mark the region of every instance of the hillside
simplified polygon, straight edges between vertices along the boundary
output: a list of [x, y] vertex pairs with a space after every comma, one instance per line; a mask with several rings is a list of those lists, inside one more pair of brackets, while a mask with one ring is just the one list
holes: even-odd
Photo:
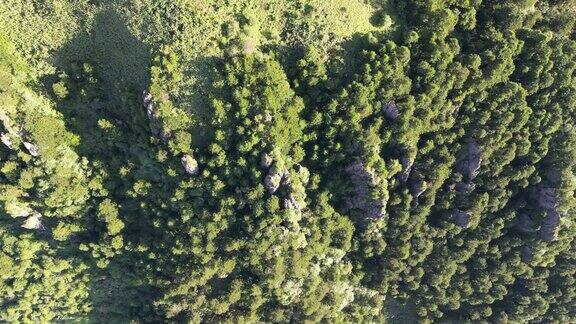
[[0, 322], [88, 322], [92, 323], [221, 322], [428, 322], [567, 323], [576, 321], [576, 3], [571, 0], [380, 0], [197, 0], [3, 0], [0, 11]]

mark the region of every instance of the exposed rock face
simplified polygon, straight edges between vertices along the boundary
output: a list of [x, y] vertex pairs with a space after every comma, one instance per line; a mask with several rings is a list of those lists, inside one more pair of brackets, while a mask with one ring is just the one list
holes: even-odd
[[413, 197], [413, 198], [417, 198], [421, 196], [426, 190], [428, 185], [427, 184], [424, 180], [413, 180], [411, 183], [410, 190]]
[[402, 167], [402, 171], [399, 176], [400, 180], [403, 182], [407, 182], [408, 179], [413, 165], [414, 161], [409, 158], [405, 156], [402, 156], [400, 160]]
[[5, 209], [8, 214], [14, 217], [24, 217], [29, 216], [32, 212], [32, 211], [29, 207], [20, 205], [20, 204], [12, 202], [7, 202], [5, 206]]
[[540, 206], [541, 207], [548, 210], [553, 210], [557, 209], [558, 205], [557, 196], [554, 188], [550, 188], [542, 187], [542, 186], [538, 188], [538, 202]]
[[199, 169], [197, 161], [189, 154], [182, 155], [181, 162], [186, 172], [187, 173], [191, 175], [196, 175], [199, 173]]
[[264, 169], [268, 169], [272, 166], [273, 160], [273, 159], [269, 154], [265, 153], [264, 152], [261, 156], [260, 166]]
[[531, 262], [533, 258], [533, 252], [531, 248], [527, 246], [523, 246], [520, 251], [521, 260], [527, 263]]
[[27, 218], [27, 219], [22, 226], [23, 228], [37, 230], [43, 230], [44, 228], [43, 224], [42, 223], [42, 216], [41, 214], [36, 212], [31, 216]]
[[264, 180], [264, 185], [267, 190], [270, 194], [274, 194], [278, 189], [281, 185], [284, 178], [288, 173], [286, 169], [281, 169], [274, 165], [270, 170]]
[[147, 114], [148, 118], [152, 119], [157, 118], [157, 112], [155, 104], [151, 93], [144, 89], [143, 94], [143, 104], [146, 109]]
[[517, 219], [514, 228], [519, 231], [523, 233], [532, 233], [536, 231], [534, 221], [528, 216], [524, 214], [521, 214]]
[[468, 194], [475, 190], [475, 184], [471, 182], [466, 183], [462, 182], [460, 182], [454, 185], [454, 190], [459, 194]]
[[395, 101], [391, 101], [387, 103], [386, 103], [383, 108], [382, 111], [385, 117], [389, 119], [394, 120], [399, 117], [399, 111]]
[[291, 193], [288, 198], [284, 199], [283, 204], [285, 209], [291, 210], [296, 212], [301, 214], [303, 207]]
[[163, 129], [160, 129], [159, 134], [161, 140], [166, 143], [166, 141], [167, 143], [172, 135], [170, 131], [171, 130], [165, 128], [161, 128]]
[[560, 224], [560, 216], [558, 212], [553, 210], [547, 212], [547, 216], [543, 220], [542, 224], [540, 228], [540, 237], [547, 242], [551, 242], [557, 240], [558, 236], [558, 231]]
[[0, 139], [3, 144], [10, 149], [13, 149], [13, 144], [8, 134], [4, 133], [3, 133], [1, 134], [0, 135]]
[[540, 186], [537, 192], [538, 202], [541, 208], [546, 209], [546, 215], [542, 221], [539, 233], [542, 240], [549, 242], [555, 241], [557, 239], [560, 222], [560, 215], [558, 209], [558, 200], [556, 190], [557, 189]]
[[469, 140], [466, 145], [461, 152], [460, 157], [457, 162], [456, 167], [457, 171], [459, 172], [467, 178], [471, 180], [475, 178], [481, 165], [481, 151], [479, 145], [473, 140]]
[[23, 144], [28, 151], [32, 156], [36, 157], [39, 155], [38, 148], [36, 145], [29, 142], [23, 142]]
[[380, 180], [375, 174], [365, 167], [362, 163], [358, 161], [345, 168], [345, 172], [350, 178], [353, 186], [353, 190], [350, 196], [346, 200], [346, 206], [348, 210], [356, 210], [361, 211], [365, 219], [377, 219], [383, 217], [385, 214], [385, 202], [381, 200], [373, 198], [372, 193], [375, 186], [379, 184]]
[[414, 178], [411, 180], [410, 189], [413, 199], [412, 205], [412, 209], [415, 209], [419, 204], [419, 198], [426, 190], [428, 185], [424, 180], [419, 177], [415, 179]]
[[468, 228], [468, 227], [470, 223], [470, 215], [467, 213], [457, 209], [452, 213], [453, 220], [455, 224], [462, 228]]

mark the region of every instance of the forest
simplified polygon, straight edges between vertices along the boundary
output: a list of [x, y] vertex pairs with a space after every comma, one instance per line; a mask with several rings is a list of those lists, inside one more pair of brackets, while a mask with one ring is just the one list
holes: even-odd
[[0, 7], [0, 323], [576, 323], [576, 0], [1, 0]]

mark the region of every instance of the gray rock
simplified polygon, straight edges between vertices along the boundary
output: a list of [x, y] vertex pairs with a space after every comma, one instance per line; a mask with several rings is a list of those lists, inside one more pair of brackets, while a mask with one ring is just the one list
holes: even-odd
[[36, 157], [39, 155], [38, 148], [37, 146], [29, 142], [23, 142], [23, 144], [28, 151], [32, 156]]
[[283, 172], [279, 172], [275, 173], [271, 172], [264, 178], [264, 186], [270, 195], [276, 192], [282, 183], [282, 179], [284, 175], [284, 173]]
[[461, 152], [456, 167], [457, 171], [466, 177], [471, 180], [475, 178], [481, 166], [481, 151], [479, 145], [473, 140], [469, 140]]
[[470, 215], [467, 213], [463, 211], [457, 209], [455, 210], [454, 210], [452, 214], [453, 222], [457, 225], [462, 228], [468, 228], [468, 227], [470, 223]]
[[10, 149], [13, 149], [13, 144], [8, 134], [4, 133], [3, 133], [1, 134], [0, 135], [0, 139], [4, 145]]
[[147, 114], [148, 118], [152, 119], [157, 118], [157, 112], [153, 97], [151, 93], [144, 89], [143, 94], [143, 104], [146, 109]]
[[537, 193], [538, 195], [538, 202], [540, 206], [541, 207], [548, 210], [556, 210], [558, 206], [558, 204], [556, 192], [554, 188], [549, 188], [541, 186], [540, 186]]
[[404, 156], [400, 158], [400, 160], [402, 167], [402, 171], [399, 176], [400, 180], [405, 183], [408, 179], [413, 166], [414, 160], [411, 159], [405, 156]]
[[539, 232], [541, 239], [545, 241], [550, 242], [557, 240], [558, 236], [558, 232], [560, 224], [560, 217], [559, 213], [555, 210], [549, 210], [543, 220]]
[[190, 175], [198, 175], [199, 173], [199, 169], [197, 161], [190, 155], [186, 154], [181, 157], [181, 162], [186, 172]]
[[269, 154], [265, 153], [264, 152], [261, 156], [260, 165], [263, 169], [268, 169], [272, 166], [273, 160], [273, 159]]
[[302, 207], [300, 204], [293, 195], [289, 195], [289, 197], [285, 199], [284, 200], [283, 204], [285, 209], [292, 210], [298, 213], [301, 213], [302, 209]]
[[419, 197], [426, 191], [427, 187], [427, 183], [423, 180], [413, 180], [411, 183], [410, 190], [413, 197], [413, 198], [417, 198]]
[[391, 101], [387, 103], [383, 107], [382, 111], [385, 117], [389, 119], [393, 120], [397, 119], [399, 115], [399, 111], [395, 101]]
[[454, 189], [457, 193], [462, 194], [468, 194], [475, 190], [475, 184], [471, 182], [466, 183], [462, 182], [460, 182], [454, 185]]
[[27, 219], [22, 226], [22, 227], [28, 229], [41, 230], [45, 229], [42, 223], [42, 215], [39, 213], [35, 212], [32, 216], [28, 217]]
[[373, 197], [372, 193], [374, 188], [380, 181], [375, 175], [375, 174], [366, 168], [361, 162], [358, 161], [345, 168], [345, 173], [348, 175], [353, 187], [351, 194], [345, 200], [347, 210], [356, 210], [361, 212], [365, 219], [377, 219], [383, 217], [385, 214], [385, 202]]
[[521, 250], [520, 251], [520, 256], [522, 260], [523, 261], [527, 263], [531, 262], [533, 258], [533, 252], [531, 248], [527, 246], [522, 246]]

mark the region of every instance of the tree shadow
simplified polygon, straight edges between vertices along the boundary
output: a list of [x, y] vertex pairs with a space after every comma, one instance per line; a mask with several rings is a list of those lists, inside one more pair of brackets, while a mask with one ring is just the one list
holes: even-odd
[[[141, 92], [150, 85], [151, 48], [140, 41], [130, 32], [123, 17], [113, 10], [103, 10], [98, 13], [90, 30], [78, 34], [54, 54], [55, 66], [68, 75], [70, 93], [66, 99], [55, 98], [56, 109], [63, 114], [67, 129], [79, 137], [78, 154], [97, 164], [94, 168], [106, 174], [105, 188], [119, 205], [120, 213], [128, 231], [123, 233], [125, 245], [131, 244], [138, 245], [142, 236], [154, 232], [147, 220], [139, 220], [140, 212], [127, 196], [137, 178], [154, 183], [161, 181], [163, 171], [156, 160], [155, 154], [156, 150], [150, 142], [150, 131], [147, 117], [141, 103]], [[159, 293], [142, 278], [142, 270], [147, 264], [144, 254], [126, 250], [110, 259], [110, 264], [104, 269], [98, 268], [94, 259], [87, 256], [87, 261], [91, 266], [90, 297], [94, 307], [85, 321], [92, 323], [127, 322], [133, 319], [152, 321], [156, 319], [151, 306]], [[98, 221], [86, 233], [78, 237], [73, 245], [83, 241], [90, 242], [107, 230], [99, 228]], [[124, 177], [121, 170], [128, 165], [133, 165], [131, 176]], [[53, 76], [52, 80], [43, 80], [48, 90], [57, 79]]]
[[115, 103], [119, 103], [123, 92], [127, 87], [142, 90], [148, 87], [150, 81], [149, 70], [151, 59], [151, 50], [149, 46], [136, 38], [127, 27], [125, 19], [118, 13], [113, 10], [107, 9], [98, 13], [90, 30], [77, 35], [54, 55], [56, 66], [64, 71], [73, 62], [93, 62], [98, 69], [107, 99]]

